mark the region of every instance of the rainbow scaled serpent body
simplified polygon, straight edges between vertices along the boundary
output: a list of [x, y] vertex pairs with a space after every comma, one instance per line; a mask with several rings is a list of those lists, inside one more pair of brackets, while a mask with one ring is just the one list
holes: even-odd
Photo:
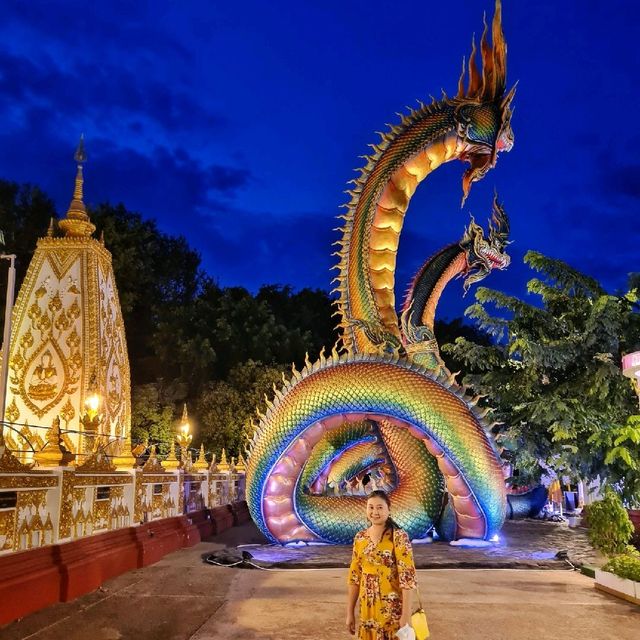
[[[510, 124], [512, 91], [505, 95], [506, 47], [502, 34], [500, 4], [498, 0], [492, 28], [493, 48], [488, 43], [486, 27], [481, 41], [482, 73], [475, 66], [475, 44], [469, 61], [467, 90], [462, 72], [457, 96], [426, 105], [406, 116], [383, 139], [357, 178], [339, 242], [338, 308], [344, 353], [333, 352], [293, 374], [262, 416], [251, 441], [247, 469], [247, 500], [254, 521], [269, 539], [280, 542], [319, 540], [338, 543], [350, 542], [362, 523], [366, 496], [352, 487], [355, 476], [371, 469], [390, 491], [394, 516], [412, 537], [422, 537], [445, 516], [447, 537], [491, 538], [501, 527], [506, 513], [506, 494], [499, 456], [480, 412], [441, 366], [426, 366], [423, 355], [433, 351], [433, 340], [422, 341], [423, 332], [405, 321], [399, 328], [394, 295], [395, 260], [405, 212], [419, 182], [442, 163], [458, 158], [471, 164], [462, 181], [465, 198], [472, 184], [494, 166], [498, 151], [511, 149], [513, 139]], [[434, 309], [440, 289], [429, 294]]]

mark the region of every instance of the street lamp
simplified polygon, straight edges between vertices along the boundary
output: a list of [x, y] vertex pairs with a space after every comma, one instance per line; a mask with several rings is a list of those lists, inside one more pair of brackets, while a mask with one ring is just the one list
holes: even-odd
[[176, 440], [181, 448], [181, 457], [182, 467], [188, 470], [191, 466], [192, 460], [188, 448], [193, 438], [192, 434], [190, 432], [190, 424], [188, 419], [188, 415], [186, 403], [185, 402], [180, 427], [176, 436]]
[[101, 398], [96, 389], [96, 378], [95, 373], [91, 377], [88, 390], [89, 394], [85, 399], [84, 403], [85, 411], [79, 419], [83, 429], [83, 442], [82, 451], [86, 454], [91, 454], [97, 452], [100, 446], [100, 429], [103, 417], [99, 411], [101, 403]]

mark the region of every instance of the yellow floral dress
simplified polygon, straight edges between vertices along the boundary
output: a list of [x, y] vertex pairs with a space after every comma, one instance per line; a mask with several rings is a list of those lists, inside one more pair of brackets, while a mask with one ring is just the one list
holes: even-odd
[[397, 640], [394, 634], [398, 631], [402, 609], [402, 589], [416, 589], [416, 576], [411, 545], [408, 535], [401, 529], [386, 530], [377, 545], [369, 536], [366, 530], [358, 532], [354, 538], [352, 559], [349, 572], [348, 583], [352, 585], [359, 585], [359, 614], [360, 618], [358, 640]]

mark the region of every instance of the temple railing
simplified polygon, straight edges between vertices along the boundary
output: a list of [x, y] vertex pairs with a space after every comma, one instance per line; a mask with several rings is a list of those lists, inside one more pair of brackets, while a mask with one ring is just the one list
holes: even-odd
[[167, 469], [158, 461], [153, 448], [144, 465], [125, 469], [116, 467], [109, 456], [99, 449], [80, 464], [74, 461], [64, 466], [32, 466], [24, 464], [0, 441], [0, 555], [69, 541], [83, 537], [233, 503], [244, 500], [244, 472], [225, 462], [198, 468], [189, 460], [180, 462], [181, 468]]

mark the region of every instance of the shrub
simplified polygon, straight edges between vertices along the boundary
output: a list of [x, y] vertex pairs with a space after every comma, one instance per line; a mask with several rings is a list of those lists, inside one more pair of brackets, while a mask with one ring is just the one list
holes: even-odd
[[591, 544], [608, 556], [623, 553], [634, 532], [634, 528], [626, 510], [623, 506], [619, 496], [610, 489], [606, 489], [603, 499], [589, 505], [588, 515], [589, 527], [589, 537]]
[[628, 546], [626, 552], [615, 556], [608, 561], [602, 568], [605, 571], [611, 572], [620, 577], [640, 582], [640, 552], [631, 546]]

